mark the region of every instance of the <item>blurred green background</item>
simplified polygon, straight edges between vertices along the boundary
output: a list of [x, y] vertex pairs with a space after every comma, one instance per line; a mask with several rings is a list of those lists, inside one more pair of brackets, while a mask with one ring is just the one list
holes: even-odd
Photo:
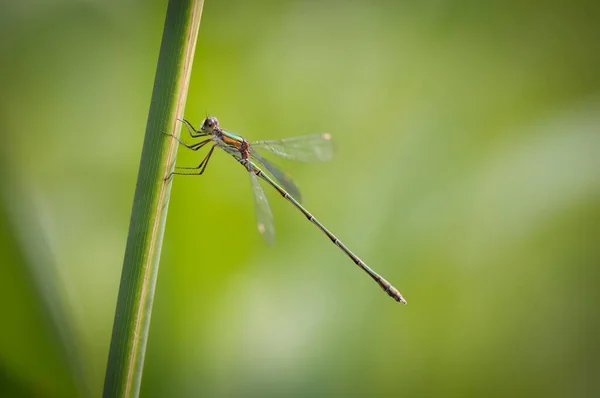
[[[600, 242], [600, 11], [599, 2], [439, 1], [206, 1], [185, 116], [198, 126], [207, 113], [219, 117], [223, 127], [253, 140], [329, 132], [338, 146], [335, 160], [327, 164], [275, 162], [291, 173], [302, 189], [306, 206], [354, 251], [406, 295], [407, 307], [392, 301], [304, 217], [267, 186], [277, 227], [277, 245], [269, 248], [256, 233], [249, 180], [230, 157], [216, 152], [204, 177], [174, 179], [141, 391], [142, 397], [432, 397], [497, 396], [600, 397], [600, 319], [598, 315]], [[100, 396], [102, 388], [133, 195], [167, 1], [39, 1], [4, 1], [0, 7], [0, 178], [0, 397]], [[179, 165], [197, 164], [203, 155], [179, 151]]]

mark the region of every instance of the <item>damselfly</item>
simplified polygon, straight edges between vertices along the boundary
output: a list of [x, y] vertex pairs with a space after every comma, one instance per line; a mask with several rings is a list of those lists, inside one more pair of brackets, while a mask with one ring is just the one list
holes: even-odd
[[[214, 117], [207, 117], [198, 131], [188, 120], [181, 120], [186, 126], [192, 138], [204, 138], [199, 142], [192, 144], [187, 144], [172, 134], [164, 133], [174, 138], [181, 144], [190, 149], [196, 151], [208, 144], [212, 143], [210, 150], [197, 167], [178, 167], [168, 175], [167, 180], [174, 174], [189, 175], [202, 175], [206, 168], [215, 148], [219, 147], [234, 157], [249, 173], [254, 196], [258, 230], [267, 242], [272, 244], [274, 240], [274, 234], [273, 217], [264, 191], [258, 180], [259, 176], [275, 189], [286, 199], [296, 207], [307, 219], [313, 223], [337, 246], [374, 280], [391, 297], [397, 301], [406, 304], [406, 301], [397, 289], [369, 267], [358, 257], [347, 248], [343, 243], [300, 204], [301, 198], [299, 191], [293, 180], [256, 152], [255, 148], [264, 149], [281, 157], [289, 159], [308, 162], [313, 161], [325, 161], [330, 160], [334, 152], [330, 134], [319, 134], [276, 140], [255, 141], [251, 143], [240, 136], [220, 128], [218, 120]], [[263, 167], [271, 176], [265, 173], [259, 166]]]

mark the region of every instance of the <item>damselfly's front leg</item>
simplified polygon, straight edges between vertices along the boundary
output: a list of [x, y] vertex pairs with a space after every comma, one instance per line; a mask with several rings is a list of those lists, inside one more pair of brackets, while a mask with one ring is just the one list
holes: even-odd
[[185, 124], [188, 131], [191, 137], [195, 138], [203, 136], [206, 136], [207, 134], [201, 131], [196, 130], [194, 127], [188, 120], [184, 119], [179, 119], [178, 117], [177, 121], [178, 120]]

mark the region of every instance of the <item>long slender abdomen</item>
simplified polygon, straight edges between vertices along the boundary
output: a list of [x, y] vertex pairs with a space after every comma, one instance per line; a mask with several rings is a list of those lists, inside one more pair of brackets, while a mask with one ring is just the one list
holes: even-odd
[[[357, 256], [353, 253], [331, 232], [322, 224], [317, 219], [282, 188], [277, 184], [268, 176], [264, 174], [261, 170], [250, 163], [253, 168], [256, 175], [264, 180], [275, 189], [286, 199], [305, 215], [307, 219], [317, 226], [323, 233], [329, 237], [332, 242], [337, 246], [362, 269], [391, 297], [398, 302], [405, 304], [408, 304], [399, 291], [394, 287], [390, 283], [369, 267]], [[243, 159], [239, 161], [243, 164], [245, 164], [247, 160]]]

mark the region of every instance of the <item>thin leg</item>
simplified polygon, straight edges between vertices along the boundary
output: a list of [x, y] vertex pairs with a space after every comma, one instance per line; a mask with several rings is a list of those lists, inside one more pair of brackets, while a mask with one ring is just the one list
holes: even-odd
[[181, 175], [202, 175], [206, 168], [212, 154], [214, 150], [217, 145], [215, 144], [210, 149], [206, 156], [198, 166], [194, 167], [178, 167], [175, 169], [184, 170], [200, 170], [197, 172], [178, 172], [177, 170], [170, 173], [166, 180], [170, 179], [174, 174]]
[[184, 119], [177, 119], [186, 125], [187, 129], [190, 134], [191, 137], [196, 138], [202, 136], [206, 136], [207, 134], [197, 130], [194, 127], [188, 120]]
[[185, 146], [190, 149], [194, 151], [196, 151], [200, 149], [208, 143], [212, 141], [212, 139], [206, 139], [206, 140], [190, 145], [182, 144]]
[[183, 141], [174, 135], [169, 133], [163, 132], [164, 134], [169, 136], [175, 139], [182, 145], [189, 149], [196, 151], [203, 147], [205, 145], [213, 139], [207, 139], [197, 143], [192, 144], [188, 144]]

